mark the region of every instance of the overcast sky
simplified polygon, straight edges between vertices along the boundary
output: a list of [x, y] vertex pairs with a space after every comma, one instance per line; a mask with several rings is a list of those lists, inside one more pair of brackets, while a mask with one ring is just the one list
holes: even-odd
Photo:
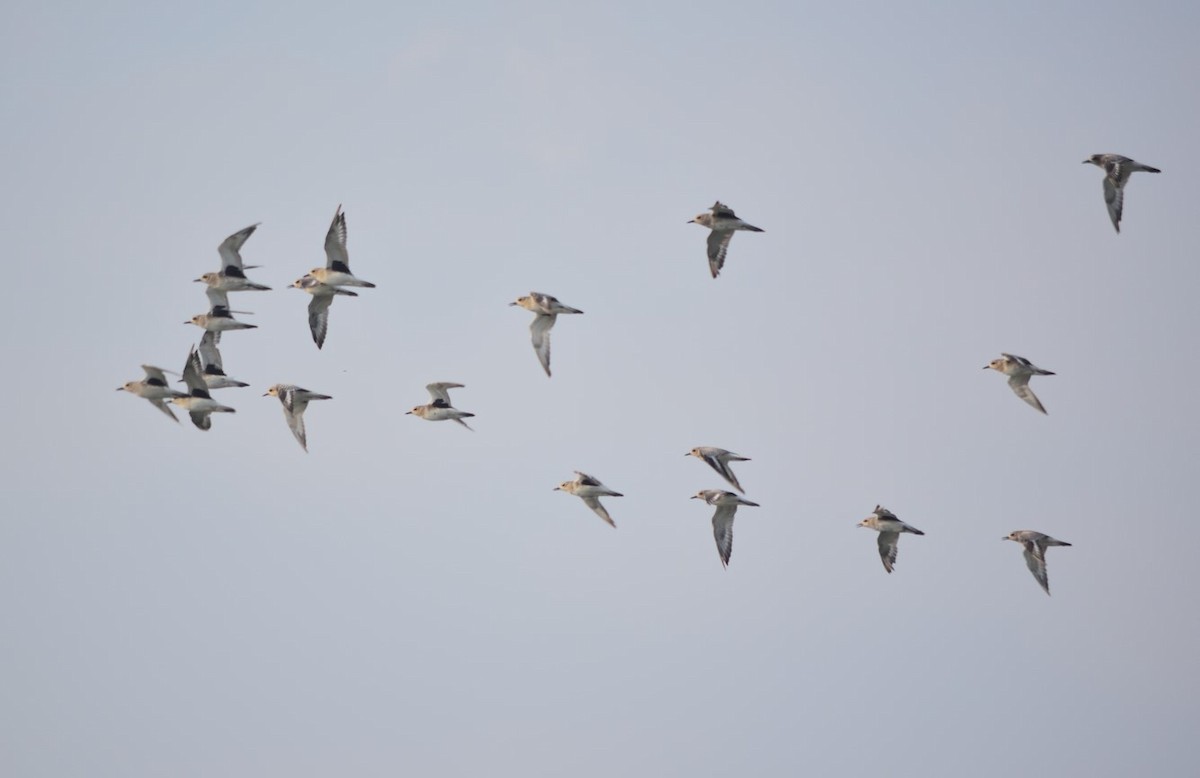
[[[1196, 162], [1200, 10], [1182, 3], [831, 4], [761, 3], [266, 4], [52, 3], [13, 5], [0, 32], [0, 140], [7, 151], [0, 214], [8, 244], [5, 415], [0, 432], [0, 773], [6, 776], [845, 776], [1180, 775], [1192, 769], [1200, 702], [1193, 527], [1199, 464]], [[237, 409], [204, 433], [114, 389], [152, 364], [179, 371], [200, 330], [181, 323], [207, 306], [197, 275], [217, 268], [217, 243], [258, 221], [242, 255], [275, 291], [234, 296], [259, 329], [224, 336], [225, 369], [253, 386], [216, 395]], [[324, 350], [313, 346], [296, 277], [324, 262], [323, 237], [339, 202], [347, 214], [351, 268], [378, 287], [334, 303]], [[735, 468], [755, 507], [738, 512], [730, 569], [719, 564], [707, 506], [687, 497], [725, 483], [687, 450], [718, 445], [752, 458]], [[1132, 177], [1120, 236], [1106, 216], [1100, 170], [1079, 163], [1095, 152], [1119, 152], [1164, 170]], [[736, 234], [720, 279], [708, 276], [704, 229], [686, 222], [719, 199], [766, 232]], [[557, 322], [550, 380], [529, 344], [529, 313], [506, 304], [533, 289], [586, 312]], [[873, 532], [855, 527], [880, 502], [927, 535], [902, 537], [895, 574], [883, 572]], [[1032, 382], [1049, 416], [1025, 406], [986, 364], [1005, 350], [1057, 373]], [[335, 397], [309, 407], [305, 455], [265, 388], [283, 381]], [[477, 431], [403, 415], [435, 380], [466, 384], [452, 396]], [[1051, 598], [1042, 593], [1006, 533], [1035, 528], [1074, 544], [1048, 552]], [[606, 500], [617, 530], [553, 487], [581, 469], [626, 495]]]

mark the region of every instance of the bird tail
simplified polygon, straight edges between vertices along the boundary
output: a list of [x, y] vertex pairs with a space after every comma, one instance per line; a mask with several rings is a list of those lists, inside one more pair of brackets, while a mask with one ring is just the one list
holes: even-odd
[[1140, 171], [1155, 173], [1161, 173], [1161, 170], [1156, 168], [1145, 165], [1141, 165], [1138, 169]]

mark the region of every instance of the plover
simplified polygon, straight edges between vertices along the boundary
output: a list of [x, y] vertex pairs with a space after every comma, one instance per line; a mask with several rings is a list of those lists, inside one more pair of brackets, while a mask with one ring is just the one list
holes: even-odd
[[743, 457], [726, 450], [715, 447], [695, 447], [685, 456], [694, 456], [705, 462], [717, 472], [729, 483], [740, 492], [744, 493], [744, 491], [730, 467], [730, 461], [750, 461], [749, 458]]
[[873, 514], [859, 522], [857, 526], [869, 528], [878, 531], [878, 546], [881, 559], [886, 572], [891, 573], [897, 558], [899, 537], [901, 533], [910, 533], [923, 536], [924, 532], [909, 525], [900, 520], [890, 510], [877, 505]]
[[250, 384], [229, 378], [223, 370], [222, 359], [216, 341], [218, 333], [211, 331], [205, 331], [201, 338], [198, 351], [202, 369], [202, 376], [209, 390], [245, 387]]
[[1031, 406], [1042, 413], [1047, 414], [1040, 401], [1028, 386], [1030, 378], [1035, 375], [1056, 375], [1053, 372], [1036, 367], [1029, 360], [1022, 357], [1002, 352], [1002, 357], [993, 360], [982, 369], [993, 369], [1009, 377], [1008, 384], [1015, 394]]
[[764, 232], [761, 228], [748, 224], [738, 217], [731, 208], [717, 201], [709, 210], [696, 216], [687, 223], [696, 223], [711, 230], [707, 243], [707, 251], [712, 278], [717, 278], [724, 264], [729, 243], [734, 232], [740, 230]]
[[458, 410], [452, 407], [449, 399], [448, 390], [452, 388], [465, 388], [462, 384], [450, 382], [436, 382], [425, 386], [433, 399], [429, 404], [415, 407], [405, 415], [414, 415], [429, 421], [453, 420], [469, 430], [473, 429], [462, 419], [476, 416], [475, 414]]
[[715, 541], [723, 567], [727, 568], [731, 555], [733, 534], [732, 530], [733, 522], [738, 506], [742, 505], [760, 508], [758, 504], [745, 499], [731, 492], [715, 489], [707, 489], [699, 492], [690, 499], [702, 499], [708, 504], [716, 507], [712, 520]]
[[328, 328], [329, 310], [334, 296], [339, 295], [356, 297], [358, 293], [323, 284], [311, 275], [307, 274], [290, 285], [313, 295], [308, 307], [308, 321], [313, 339], [319, 350], [323, 345]]
[[1021, 530], [1012, 532], [1001, 540], [1010, 540], [1020, 543], [1024, 548], [1024, 558], [1031, 573], [1048, 595], [1050, 594], [1045, 559], [1046, 548], [1053, 546], [1071, 546], [1072, 544], [1055, 539], [1043, 533], [1029, 530]]
[[183, 371], [183, 378], [189, 389], [189, 394], [173, 397], [172, 402], [188, 411], [191, 419], [196, 427], [202, 430], [208, 430], [211, 426], [211, 413], [218, 412], [234, 413], [235, 409], [220, 404], [212, 399], [202, 374], [199, 355], [192, 346]]
[[347, 233], [345, 217], [339, 205], [327, 234], [324, 245], [327, 258], [326, 266], [312, 269], [308, 274], [323, 284], [334, 287], [349, 286], [375, 288], [375, 284], [357, 278], [350, 272], [347, 245]]
[[255, 328], [258, 326], [233, 319], [232, 313], [250, 313], [243, 311], [230, 311], [227, 293], [210, 287], [205, 291], [211, 306], [208, 313], [194, 316], [184, 324], [190, 323], [212, 332], [217, 333], [216, 342], [219, 342], [219, 333], [230, 330]]
[[285, 418], [289, 427], [302, 448], [307, 453], [306, 434], [303, 415], [309, 401], [333, 399], [331, 396], [316, 393], [294, 385], [284, 384], [276, 384], [271, 386], [263, 396], [273, 396], [279, 399], [283, 407]]
[[1124, 156], [1116, 154], [1093, 154], [1089, 159], [1083, 160], [1083, 164], [1092, 164], [1105, 170], [1103, 185], [1105, 199], [1109, 215], [1115, 229], [1119, 234], [1123, 208], [1124, 188], [1132, 172], [1161, 173], [1159, 169], [1143, 164]]
[[551, 375], [550, 362], [550, 330], [554, 326], [558, 314], [582, 314], [583, 311], [561, 304], [554, 296], [531, 291], [529, 295], [520, 297], [508, 305], [521, 307], [536, 314], [530, 327], [533, 348], [548, 377]]
[[609, 525], [615, 528], [615, 523], [603, 505], [599, 501], [600, 496], [622, 497], [624, 495], [607, 487], [594, 477], [578, 471], [574, 471], [577, 477], [573, 480], [562, 483], [553, 490], [563, 491], [581, 498], [586, 505]]
[[175, 397], [182, 397], [186, 394], [170, 388], [163, 369], [150, 365], [141, 365], [146, 377], [142, 380], [126, 382], [123, 386], [117, 388], [117, 391], [125, 391], [145, 399], [173, 420], [178, 422], [177, 418], [164, 402]]
[[259, 266], [244, 266], [239, 252], [241, 247], [260, 224], [254, 224], [227, 237], [218, 247], [221, 260], [220, 271], [205, 273], [193, 281], [206, 283], [210, 288], [226, 292], [235, 291], [260, 291], [271, 290], [268, 286], [251, 282], [245, 277], [244, 270], [254, 268]]

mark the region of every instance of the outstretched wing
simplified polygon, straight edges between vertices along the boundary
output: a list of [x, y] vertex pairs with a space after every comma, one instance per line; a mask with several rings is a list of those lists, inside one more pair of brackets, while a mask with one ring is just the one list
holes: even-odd
[[713, 279], [717, 278], [724, 264], [729, 244], [734, 232], [730, 230], [712, 230], [707, 241], [707, 246], [710, 269]]
[[581, 498], [585, 504], [607, 523], [615, 528], [615, 523], [605, 508], [600, 502], [598, 497], [594, 496], [585, 496]]
[[1045, 592], [1049, 595], [1048, 577], [1044, 555], [1044, 549], [1035, 542], [1031, 541], [1024, 541], [1024, 557], [1028, 568]]
[[465, 388], [462, 384], [450, 382], [436, 382], [426, 385], [426, 388], [434, 402], [440, 401], [444, 402], [447, 406], [451, 405], [448, 393], [448, 389], [455, 388]]
[[731, 556], [733, 537], [732, 528], [737, 506], [731, 505], [717, 507], [712, 519], [714, 536], [719, 555], [723, 566], [727, 568]]
[[347, 232], [345, 216], [341, 211], [341, 205], [339, 204], [326, 237], [324, 246], [327, 257], [327, 268], [336, 271], [349, 273], [347, 245]]
[[886, 572], [892, 573], [898, 554], [898, 549], [899, 533], [893, 532], [879, 532], [878, 541], [878, 546], [881, 559]]
[[1039, 400], [1028, 385], [1030, 378], [1030, 374], [1020, 374], [1009, 377], [1008, 383], [1016, 395], [1028, 404], [1043, 414], [1047, 413]]
[[1123, 187], [1111, 177], [1106, 177], [1103, 182], [1105, 200], [1110, 218], [1116, 231], [1119, 233], [1120, 229], [1119, 225], [1122, 217], [1123, 209]]
[[551, 374], [550, 363], [550, 331], [556, 320], [556, 314], [538, 314], [530, 325], [532, 343], [539, 360], [549, 378]]
[[260, 223], [256, 223], [229, 236], [217, 247], [221, 258], [220, 272], [229, 276], [244, 277], [243, 272], [244, 268], [242, 259], [240, 255], [240, 249], [245, 242], [254, 232]]

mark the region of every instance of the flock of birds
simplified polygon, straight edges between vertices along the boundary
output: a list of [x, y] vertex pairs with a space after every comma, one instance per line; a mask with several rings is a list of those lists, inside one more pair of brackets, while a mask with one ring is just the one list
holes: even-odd
[[[232, 413], [236, 410], [211, 399], [213, 390], [249, 386], [226, 375], [218, 345], [223, 332], [257, 327], [236, 319], [228, 298], [230, 292], [267, 291], [271, 288], [248, 280], [244, 272], [257, 266], [244, 266], [240, 250], [259, 225], [254, 224], [227, 237], [218, 247], [221, 267], [194, 280], [205, 284], [210, 310], [187, 321], [204, 330], [198, 345], [190, 349], [181, 376], [187, 392], [171, 388], [165, 375], [172, 372], [152, 365], [142, 365], [146, 377], [117, 388], [145, 399], [177, 423], [168, 402], [186, 410], [197, 429], [210, 430], [212, 413]], [[350, 271], [345, 216], [339, 204], [325, 239], [326, 266], [313, 269], [290, 285], [309, 294], [308, 321], [314, 344], [321, 349], [327, 336], [330, 306], [336, 296], [357, 297], [357, 293], [344, 287], [372, 288], [376, 285], [358, 278]], [[707, 488], [692, 496], [714, 507], [713, 530], [720, 561], [727, 568], [732, 550], [732, 525], [739, 506], [760, 507], [747, 499], [730, 463], [750, 460], [722, 448], [703, 446], [686, 453], [705, 462], [739, 493]], [[689, 221], [708, 228], [707, 251], [710, 273], [715, 280], [723, 268], [732, 236], [736, 231], [765, 232], [737, 217], [733, 209], [719, 202]], [[534, 313], [530, 329], [533, 349], [546, 375], [550, 377], [550, 332], [560, 314], [583, 314], [546, 293], [531, 292], [509, 304]], [[1118, 233], [1123, 212], [1124, 188], [1133, 172], [1162, 172], [1157, 169], [1117, 154], [1095, 154], [1083, 162], [1104, 169], [1103, 190], [1109, 217]], [[886, 573], [893, 572], [900, 534], [926, 534], [877, 504], [873, 513], [857, 524], [878, 532], [878, 550]], [[984, 367], [1006, 375], [1012, 392], [1039, 412], [1048, 413], [1028, 384], [1033, 376], [1055, 375], [1022, 357], [1004, 353]], [[310, 402], [333, 398], [292, 384], [274, 384], [262, 395], [279, 398], [289, 428], [302, 448], [308, 452], [303, 415]], [[1040, 532], [1020, 529], [1003, 538], [1021, 544], [1029, 571], [1049, 595], [1045, 556], [1048, 547], [1072, 545]], [[448, 390], [465, 387], [454, 382], [437, 382], [426, 385], [432, 401], [407, 412], [428, 421], [452, 420], [471, 431], [465, 420], [475, 415], [452, 407]], [[624, 496], [590, 475], [576, 471], [575, 478], [554, 488], [578, 497], [608, 525], [617, 526], [599, 498]]]

